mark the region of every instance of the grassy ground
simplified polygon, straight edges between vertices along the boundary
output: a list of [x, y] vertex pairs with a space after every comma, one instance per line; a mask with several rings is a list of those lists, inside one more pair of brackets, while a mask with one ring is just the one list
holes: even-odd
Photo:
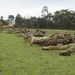
[[[17, 37], [13, 34], [7, 34], [4, 32], [2, 33], [0, 33], [0, 75], [75, 75], [75, 53], [72, 53], [71, 56], [63, 57], [65, 56], [59, 56], [59, 53], [62, 51], [57, 50], [43, 51], [41, 48], [41, 46], [35, 45], [31, 46], [29, 45], [29, 41], [25, 41], [24, 42], [23, 37]], [[50, 30], [46, 29], [45, 32], [46, 30], [47, 34], [49, 34], [54, 32], [57, 30]], [[73, 34], [75, 32], [73, 31], [68, 30], [69, 33]]]

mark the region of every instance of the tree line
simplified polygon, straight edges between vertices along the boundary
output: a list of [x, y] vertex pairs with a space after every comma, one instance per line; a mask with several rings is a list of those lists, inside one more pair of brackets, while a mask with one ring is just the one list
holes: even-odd
[[14, 20], [14, 27], [18, 27], [33, 28], [45, 28], [49, 29], [47, 28], [52, 29], [75, 29], [75, 11], [70, 10], [68, 9], [64, 9], [54, 12], [54, 14], [53, 14], [48, 11], [48, 7], [46, 6], [45, 5], [42, 9], [41, 14], [41, 16], [37, 18], [37, 17], [34, 16], [33, 18], [32, 16], [28, 18], [23, 17], [19, 14], [18, 13], [14, 19], [14, 16], [15, 15], [10, 15], [8, 16], [8, 20], [5, 20], [5, 25], [6, 23], [7, 25], [8, 21], [13, 21]]

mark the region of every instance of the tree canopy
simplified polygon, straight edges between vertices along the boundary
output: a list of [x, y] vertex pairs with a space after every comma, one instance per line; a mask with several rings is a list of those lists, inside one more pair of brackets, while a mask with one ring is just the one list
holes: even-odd
[[75, 11], [73, 11], [68, 9], [64, 9], [54, 12], [54, 14], [53, 14], [50, 12], [49, 11], [47, 6], [44, 6], [42, 9], [41, 15], [42, 14], [39, 18], [38, 16], [38, 18], [34, 16], [32, 18], [32, 16], [28, 18], [23, 17], [19, 14], [18, 13], [14, 19], [14, 16], [13, 15], [9, 15], [8, 18], [10, 20], [15, 20], [15, 24], [14, 27], [20, 27], [33, 28], [47, 28], [60, 29], [75, 29]]

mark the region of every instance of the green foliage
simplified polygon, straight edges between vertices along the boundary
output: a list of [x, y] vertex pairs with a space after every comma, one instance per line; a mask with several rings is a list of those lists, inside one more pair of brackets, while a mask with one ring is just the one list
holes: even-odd
[[15, 27], [21, 27], [23, 22], [23, 20], [20, 14], [17, 14], [17, 15], [15, 19]]
[[14, 15], [9, 15], [8, 18], [11, 22], [12, 21], [14, 20]]
[[[70, 56], [69, 57], [59, 56], [59, 53], [62, 52], [58, 50], [44, 51], [42, 50], [41, 46], [36, 45], [30, 46], [29, 41], [25, 41], [24, 42], [23, 37], [18, 37], [14, 35], [16, 34], [7, 34], [4, 32], [0, 34], [0, 75], [9, 75], [7, 74], [12, 75], [75, 75], [75, 59], [74, 61], [75, 57], [75, 53], [74, 53]], [[51, 34], [57, 31], [55, 30], [50, 30], [46, 29], [45, 31], [47, 32], [47, 35]], [[75, 32], [73, 31], [67, 31], [73, 34]]]
[[44, 6], [42, 10], [42, 17], [46, 17], [46, 16], [48, 13], [48, 7], [46, 6]]
[[56, 26], [56, 28], [63, 29], [74, 29], [75, 24], [74, 26], [75, 23], [74, 21], [75, 19], [75, 12], [67, 9], [63, 10], [65, 9], [58, 11], [57, 10], [54, 14], [53, 20]]
[[[51, 14], [48, 10], [48, 7], [46, 6], [44, 6], [42, 10], [42, 13], [43, 17], [40, 17], [36, 18], [36, 17], [24, 18], [26, 17], [22, 18], [20, 14], [17, 14], [16, 18], [15, 19], [15, 27], [20, 27], [33, 28], [45, 28], [58, 29], [75, 29], [75, 11], [67, 10], [69, 9], [64, 9], [54, 12], [53, 16], [52, 13]], [[22, 25], [23, 23], [23, 27]]]

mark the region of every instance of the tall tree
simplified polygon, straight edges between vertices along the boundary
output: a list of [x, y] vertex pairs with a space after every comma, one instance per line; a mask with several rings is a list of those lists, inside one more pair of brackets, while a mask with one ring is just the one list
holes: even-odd
[[53, 19], [57, 29], [58, 28], [61, 29], [59, 28], [64, 29], [73, 29], [71, 28], [75, 25], [72, 23], [75, 23], [74, 21], [75, 19], [75, 12], [73, 11], [71, 11], [67, 9], [63, 10], [65, 9], [58, 11], [57, 10], [54, 14], [54, 15]]
[[42, 10], [42, 17], [45, 17], [48, 13], [48, 7], [46, 6], [44, 6]]
[[12, 21], [14, 20], [14, 15], [9, 15], [8, 18], [11, 22]]
[[15, 19], [15, 27], [21, 27], [23, 22], [23, 20], [20, 14], [17, 14], [17, 15]]

